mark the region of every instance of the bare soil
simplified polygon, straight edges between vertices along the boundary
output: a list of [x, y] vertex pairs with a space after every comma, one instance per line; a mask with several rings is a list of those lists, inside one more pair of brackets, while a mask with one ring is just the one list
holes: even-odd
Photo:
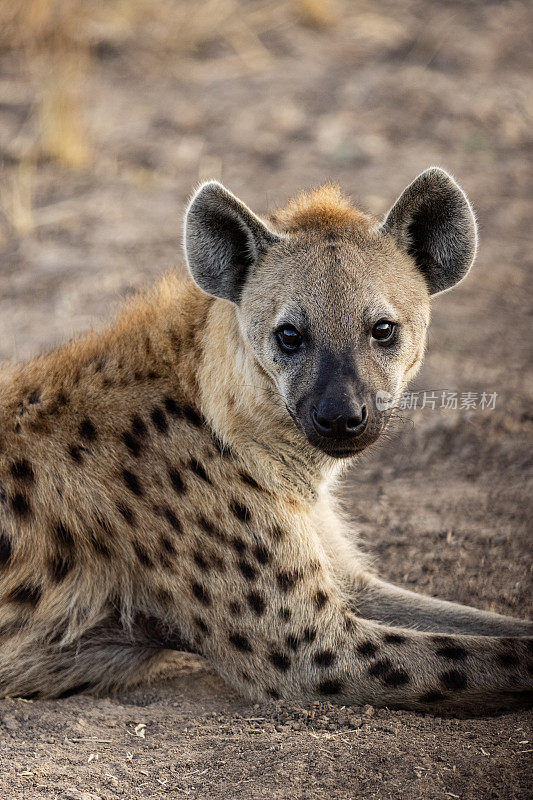
[[[531, 125], [530, 61], [531, 19], [527, 3], [409, 1], [353, 4], [331, 28], [320, 31], [273, 17], [243, 50], [213, 37], [188, 58], [155, 55], [131, 43], [95, 48], [85, 90], [84, 118], [94, 150], [91, 168], [76, 172], [41, 158], [32, 175], [32, 227], [24, 236], [13, 228], [8, 208], [13, 181], [20, 180], [20, 152], [35, 134], [34, 92], [26, 62], [15, 53], [0, 54], [0, 144], [4, 208], [0, 231], [0, 359], [25, 358], [109, 317], [122, 296], [150, 283], [165, 269], [184, 266], [179, 247], [179, 221], [192, 186], [200, 177], [217, 176], [261, 213], [299, 189], [328, 180], [338, 181], [365, 209], [380, 214], [417, 172], [436, 162], [457, 175], [476, 207], [482, 243], [475, 271], [457, 290], [436, 299], [426, 364], [412, 389], [438, 391], [437, 407], [404, 412], [395, 432], [352, 470], [342, 493], [344, 504], [384, 577], [412, 589], [517, 616], [530, 614], [531, 562], [530, 554], [532, 405], [531, 338], [531, 209], [527, 170]], [[163, 673], [141, 687], [112, 698], [75, 697], [53, 702], [0, 700], [0, 796], [4, 798], [152, 798], [329, 798], [522, 800], [531, 796], [532, 715], [525, 712], [481, 719], [449, 719], [384, 709], [293, 704], [250, 705], [231, 692], [201, 660], [171, 653]], [[456, 411], [439, 409], [441, 390], [478, 393], [478, 409]], [[480, 393], [498, 393], [494, 410], [479, 409]]]

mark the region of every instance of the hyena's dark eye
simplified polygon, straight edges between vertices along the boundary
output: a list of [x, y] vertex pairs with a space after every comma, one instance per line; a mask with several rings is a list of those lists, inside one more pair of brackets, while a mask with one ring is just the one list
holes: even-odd
[[277, 341], [282, 351], [288, 353], [292, 353], [298, 350], [301, 346], [303, 341], [303, 337], [295, 327], [288, 324], [284, 324], [279, 327], [276, 332]]
[[387, 343], [391, 341], [394, 336], [396, 329], [396, 324], [387, 320], [383, 319], [377, 322], [373, 327], [372, 332], [372, 337], [381, 343]]

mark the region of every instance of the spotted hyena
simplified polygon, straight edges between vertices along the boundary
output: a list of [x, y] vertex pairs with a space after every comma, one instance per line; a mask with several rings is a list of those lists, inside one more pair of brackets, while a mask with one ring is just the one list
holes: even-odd
[[476, 253], [476, 225], [467, 198], [450, 176], [435, 167], [420, 175], [400, 196], [382, 223], [355, 209], [331, 186], [298, 197], [266, 223], [217, 182], [202, 184], [189, 205], [185, 223], [185, 250], [191, 278], [168, 277], [150, 293], [130, 301], [107, 330], [87, 335], [22, 365], [0, 371], [0, 687], [3, 695], [60, 696], [82, 691], [103, 692], [138, 681], [170, 648], [203, 654], [225, 680], [250, 698], [334, 698], [343, 703], [370, 703], [419, 709], [477, 711], [525, 704], [531, 691], [529, 623], [421, 596], [384, 583], [369, 569], [336, 509], [332, 488], [339, 471], [379, 438], [391, 414], [375, 407], [377, 390], [398, 398], [422, 363], [432, 295], [450, 288], [467, 274]]

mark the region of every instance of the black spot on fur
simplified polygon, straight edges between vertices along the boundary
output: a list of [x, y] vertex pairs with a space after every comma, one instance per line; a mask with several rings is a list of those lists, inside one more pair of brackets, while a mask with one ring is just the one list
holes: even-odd
[[5, 566], [9, 561], [11, 557], [12, 553], [12, 547], [11, 542], [9, 538], [6, 533], [2, 532], [0, 535], [0, 566]]
[[17, 603], [30, 605], [34, 607], [39, 603], [41, 597], [42, 591], [40, 587], [29, 583], [25, 583], [11, 590], [7, 597], [8, 601]]
[[270, 553], [267, 548], [262, 545], [255, 545], [253, 552], [255, 557], [259, 564], [264, 565], [268, 564], [271, 558]]
[[338, 694], [342, 691], [343, 685], [340, 680], [326, 680], [318, 684], [317, 690], [320, 694], [327, 695], [333, 695]]
[[29, 484], [34, 481], [34, 472], [32, 466], [27, 459], [22, 459], [15, 462], [11, 465], [11, 473], [14, 478]]
[[208, 607], [211, 603], [211, 599], [209, 594], [207, 590], [200, 583], [194, 582], [191, 587], [193, 594], [199, 602]]
[[247, 549], [247, 543], [240, 537], [234, 537], [231, 541], [232, 546], [238, 554], [242, 555]]
[[279, 611], [279, 616], [284, 622], [288, 622], [291, 618], [291, 613], [290, 609], [286, 607], [282, 607]]
[[267, 695], [272, 699], [275, 700], [280, 700], [280, 695], [279, 693], [276, 689], [270, 688], [266, 690]]
[[18, 516], [23, 518], [29, 516], [31, 513], [31, 507], [29, 502], [26, 496], [20, 492], [16, 492], [11, 498], [10, 503], [13, 513]]
[[309, 627], [304, 630], [303, 634], [303, 638], [305, 642], [312, 643], [316, 638], [317, 632], [315, 628], [309, 628]]
[[263, 487], [250, 475], [244, 472], [239, 472], [239, 476], [241, 480], [249, 486], [259, 491], [264, 491]]
[[403, 635], [394, 633], [387, 633], [383, 638], [383, 642], [390, 644], [403, 644], [407, 641], [407, 637]]
[[133, 511], [128, 505], [121, 503], [117, 503], [117, 509], [127, 523], [131, 526], [135, 526], [135, 516]]
[[519, 666], [520, 662], [519, 657], [514, 653], [509, 651], [497, 654], [496, 659], [501, 666], [505, 668], [511, 668]]
[[257, 575], [256, 569], [248, 562], [242, 559], [238, 563], [239, 570], [246, 580], [252, 581], [256, 579]]
[[297, 651], [301, 643], [299, 637], [295, 635], [288, 635], [285, 640], [287, 647], [292, 650]]
[[84, 682], [64, 690], [59, 694], [57, 695], [57, 699], [65, 699], [88, 690], [91, 686], [91, 682]]
[[203, 423], [202, 419], [195, 409], [190, 406], [185, 406], [183, 409], [183, 413], [184, 417], [188, 420], [188, 422], [197, 427], [201, 427]]
[[279, 586], [280, 590], [286, 593], [293, 589], [300, 578], [301, 577], [298, 571], [279, 571], [276, 577], [278, 586]]
[[122, 438], [125, 445], [129, 451], [134, 457], [139, 457], [141, 450], [141, 444], [137, 438], [129, 431], [124, 431], [122, 434]]
[[50, 559], [49, 566], [52, 579], [58, 583], [62, 582], [66, 576], [71, 570], [73, 566], [70, 557], [58, 554]]
[[321, 650], [314, 654], [314, 662], [320, 667], [325, 668], [330, 666], [336, 661], [336, 656], [334, 652], [330, 650], [326, 649], [327, 650]]
[[272, 538], [276, 541], [280, 541], [285, 537], [285, 533], [283, 529], [279, 526], [273, 526], [270, 530], [270, 534]]
[[373, 677], [383, 678], [392, 668], [392, 662], [388, 659], [382, 659], [377, 661], [369, 668], [368, 673]]
[[138, 542], [133, 541], [133, 548], [138, 560], [144, 567], [151, 568], [154, 566], [153, 562], [149, 554], [143, 545]]
[[372, 657], [379, 649], [377, 645], [373, 641], [368, 640], [359, 644], [356, 649], [358, 654], [364, 657]]
[[177, 417], [181, 416], [182, 412], [181, 408], [179, 406], [176, 402], [171, 396], [166, 396], [164, 402], [166, 411], [172, 415]]
[[126, 469], [122, 470], [122, 476], [125, 484], [130, 491], [134, 494], [138, 496], [143, 496], [143, 489], [138, 478], [136, 474]]
[[285, 672], [291, 667], [291, 663], [290, 657], [278, 650], [275, 650], [270, 653], [269, 658], [272, 664], [279, 670]]
[[445, 695], [437, 690], [429, 691], [423, 694], [419, 698], [420, 703], [438, 703], [443, 701], [447, 698]]
[[72, 534], [69, 528], [60, 520], [55, 527], [55, 531], [57, 540], [61, 547], [66, 549], [70, 551], [74, 548], [74, 539]]
[[237, 649], [242, 652], [252, 653], [252, 649], [251, 645], [248, 639], [245, 635], [236, 633], [231, 633], [228, 638], [231, 644]]
[[181, 522], [174, 512], [170, 508], [166, 507], [163, 511], [165, 517], [168, 522], [172, 527], [172, 528], [182, 535], [183, 530]]
[[452, 644], [437, 648], [436, 655], [441, 657], [446, 658], [453, 660], [465, 660], [468, 654], [464, 647]]
[[209, 536], [218, 541], [222, 543], [226, 542], [226, 538], [224, 534], [218, 527], [218, 526], [208, 520], [203, 516], [199, 516], [196, 521], [198, 526], [206, 532]]
[[160, 434], [165, 434], [168, 432], [168, 422], [165, 414], [163, 410], [159, 407], [155, 407], [151, 413], [151, 419], [153, 424]]
[[131, 430], [134, 436], [140, 439], [144, 438], [147, 434], [148, 430], [142, 418], [138, 415], [133, 415], [131, 423]]
[[80, 436], [85, 439], [89, 441], [95, 441], [98, 435], [96, 427], [90, 419], [86, 418], [80, 424], [78, 430]]
[[89, 452], [85, 446], [79, 445], [71, 445], [69, 448], [69, 455], [77, 464], [81, 464], [83, 459], [83, 454]]
[[171, 484], [173, 488], [176, 493], [180, 494], [185, 491], [185, 486], [180, 474], [175, 468], [169, 468], [168, 473]]
[[251, 516], [250, 510], [244, 505], [235, 500], [230, 503], [230, 509], [236, 518], [243, 522], [248, 522]]
[[212, 485], [212, 481], [207, 474], [202, 464], [197, 461], [193, 459], [189, 463], [189, 469], [200, 478], [208, 484]]
[[200, 552], [196, 551], [193, 555], [193, 559], [196, 565], [204, 572], [209, 570], [210, 566], [204, 557]]
[[171, 541], [165, 536], [161, 536], [160, 543], [161, 541], [161, 549], [163, 550], [171, 556], [176, 555], [176, 549]]
[[257, 616], [261, 616], [264, 612], [266, 607], [266, 601], [258, 592], [252, 591], [247, 596], [247, 601], [250, 607], [254, 612]]
[[369, 668], [369, 676], [380, 678], [385, 685], [392, 687], [396, 687], [407, 684], [410, 680], [409, 674], [404, 670], [394, 668], [389, 659], [383, 659], [376, 662]]
[[328, 596], [324, 591], [318, 590], [314, 597], [314, 602], [317, 610], [321, 610], [325, 606], [328, 601]]
[[204, 621], [204, 620], [199, 617], [194, 617], [193, 621], [195, 625], [202, 633], [206, 635], [209, 634], [209, 628], [205, 622]]
[[383, 676], [383, 681], [387, 686], [394, 687], [405, 685], [410, 682], [410, 677], [408, 673], [404, 670], [400, 669], [392, 669]]
[[452, 669], [440, 675], [439, 678], [442, 685], [447, 689], [457, 691], [467, 689], [467, 678], [465, 674], [457, 670]]

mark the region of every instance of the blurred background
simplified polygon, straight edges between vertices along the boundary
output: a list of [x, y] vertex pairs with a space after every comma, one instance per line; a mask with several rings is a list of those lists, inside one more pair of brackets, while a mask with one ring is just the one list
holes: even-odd
[[[455, 290], [436, 299], [427, 357], [414, 389], [498, 394], [495, 410], [419, 410], [407, 413], [394, 434], [352, 471], [342, 497], [382, 575], [408, 587], [506, 613], [526, 616], [531, 582], [530, 542], [533, 391], [531, 364], [531, 142], [533, 99], [531, 80], [532, 4], [460, 0], [0, 0], [0, 359], [23, 359], [109, 317], [123, 296], [151, 283], [168, 268], [183, 269], [180, 224], [187, 199], [198, 180], [217, 177], [261, 215], [303, 188], [334, 180], [365, 210], [381, 216], [403, 188], [424, 168], [436, 163], [455, 175], [473, 202], [480, 224], [480, 252], [471, 276]], [[445, 797], [498, 797], [527, 797], [527, 771], [517, 765], [528, 751], [512, 718], [504, 718], [497, 728], [465, 722], [464, 726], [382, 712], [396, 731], [384, 750], [383, 727], [358, 739], [366, 751], [361, 797]], [[292, 729], [293, 757], [270, 768], [277, 732], [265, 741], [265, 770], [252, 776], [259, 796], [272, 795], [273, 778], [292, 786], [294, 774], [319, 775], [325, 796], [342, 798], [347, 769], [358, 769], [342, 739], [321, 740], [314, 769], [305, 768], [309, 739], [300, 744]], [[225, 754], [244, 775], [256, 766], [236, 739]], [[192, 795], [216, 797], [217, 771], [190, 784]], [[427, 778], [426, 789], [405, 789], [405, 764]], [[173, 707], [163, 743], [182, 752]], [[383, 794], [380, 771], [399, 776], [400, 794]], [[31, 765], [38, 736], [30, 731], [23, 768]], [[197, 684], [186, 698], [192, 719], [198, 712]], [[226, 694], [203, 681], [216, 708]], [[219, 756], [218, 721], [206, 741]], [[148, 702], [142, 693], [124, 700], [124, 708]], [[106, 719], [110, 709], [102, 699], [93, 712]], [[343, 751], [349, 756], [338, 771], [329, 766]], [[462, 773], [451, 781], [445, 771], [457, 762]], [[59, 712], [54, 706], [46, 726], [53, 730]], [[423, 755], [436, 736], [438, 754]]]

